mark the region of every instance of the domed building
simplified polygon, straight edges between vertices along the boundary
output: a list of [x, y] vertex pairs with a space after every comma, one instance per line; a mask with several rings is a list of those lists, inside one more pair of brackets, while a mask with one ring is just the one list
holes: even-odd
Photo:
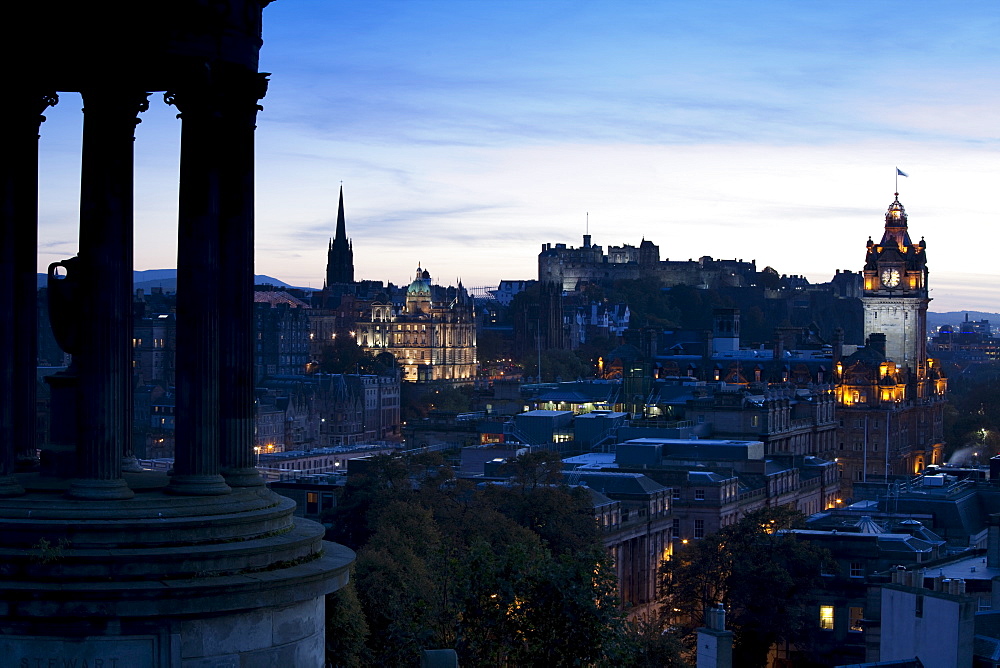
[[403, 381], [426, 383], [438, 382], [456, 385], [473, 383], [478, 370], [474, 305], [473, 300], [461, 283], [456, 287], [433, 286], [430, 273], [418, 265], [413, 280], [406, 289], [403, 304], [394, 304], [388, 296], [382, 294], [370, 306], [370, 320], [357, 324], [357, 342], [366, 351], [374, 354], [389, 352], [395, 357], [401, 369]]

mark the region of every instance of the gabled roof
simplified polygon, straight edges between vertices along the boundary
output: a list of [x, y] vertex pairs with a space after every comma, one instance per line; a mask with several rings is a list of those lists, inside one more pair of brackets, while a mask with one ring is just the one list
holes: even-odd
[[717, 473], [709, 471], [688, 471], [688, 480], [693, 483], [710, 484], [726, 481], [728, 478]]
[[614, 504], [615, 501], [602, 493], [590, 487], [586, 487], [586, 492], [589, 496], [592, 507], [597, 508]]
[[668, 488], [642, 474], [634, 473], [603, 471], [581, 471], [577, 470], [563, 473], [570, 484], [584, 484], [603, 493], [612, 497], [619, 495], [626, 496], [646, 496], [653, 493], [666, 490]]
[[879, 523], [875, 522], [871, 516], [866, 515], [861, 517], [861, 518], [855, 525], [860, 533], [875, 534], [880, 534], [885, 533], [885, 530]]
[[254, 291], [254, 303], [269, 303], [272, 307], [280, 304], [284, 304], [296, 308], [310, 308], [309, 304], [283, 291]]

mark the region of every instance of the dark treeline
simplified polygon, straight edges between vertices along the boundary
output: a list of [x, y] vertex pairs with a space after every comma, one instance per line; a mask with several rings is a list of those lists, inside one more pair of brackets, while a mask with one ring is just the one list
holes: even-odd
[[992, 362], [962, 369], [956, 366], [948, 368], [949, 380], [949, 402], [945, 407], [945, 439], [947, 446], [945, 455], [949, 462], [953, 454], [959, 453], [954, 464], [964, 465], [976, 462], [982, 463], [1000, 452], [1000, 394], [996, 389], [1000, 381], [1000, 363]]
[[394, 455], [376, 458], [367, 474], [352, 475], [328, 520], [334, 524], [329, 537], [358, 551], [351, 584], [328, 598], [328, 659], [334, 666], [415, 665], [422, 649], [455, 648], [461, 665], [546, 666], [592, 665], [681, 666], [673, 639], [658, 632], [652, 624], [629, 624], [615, 597], [614, 572], [601, 542], [587, 489], [560, 485], [559, 460], [548, 452], [519, 457], [509, 464], [510, 482], [505, 485], [479, 485], [457, 479], [437, 454], [404, 458]]
[[[714, 310], [720, 308], [739, 308], [741, 313], [741, 341], [744, 346], [756, 347], [773, 343], [776, 327], [806, 328], [825, 341], [832, 342], [838, 328], [843, 329], [846, 343], [863, 344], [861, 299], [840, 297], [830, 290], [793, 289], [781, 286], [780, 291], [767, 284], [767, 277], [778, 275], [766, 267], [756, 285], [707, 289], [684, 285], [665, 288], [653, 281], [633, 279], [590, 283], [583, 287], [579, 295], [563, 297], [562, 308], [567, 309], [595, 304], [627, 304], [630, 312], [630, 329], [703, 331], [712, 329]], [[621, 341], [588, 338], [587, 342], [574, 351], [542, 350], [543, 381], [553, 381], [557, 375], [564, 380], [593, 376], [597, 357], [605, 355]], [[516, 356], [528, 375], [537, 375], [535, 327], [541, 316], [540, 291], [537, 285], [515, 296], [509, 308], [514, 328]]]

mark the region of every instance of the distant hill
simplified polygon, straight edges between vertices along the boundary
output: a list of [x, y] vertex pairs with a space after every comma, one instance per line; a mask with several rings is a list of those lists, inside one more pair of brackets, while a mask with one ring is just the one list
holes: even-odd
[[[154, 269], [133, 272], [133, 289], [139, 289], [150, 290], [151, 288], [158, 287], [168, 291], [176, 291], [176, 269]], [[265, 275], [255, 275], [255, 284], [270, 284], [282, 287], [294, 287], [276, 278]], [[47, 274], [37, 274], [38, 280], [37, 284], [39, 288], [44, 287], [47, 282]], [[313, 292], [313, 288], [298, 288]]]

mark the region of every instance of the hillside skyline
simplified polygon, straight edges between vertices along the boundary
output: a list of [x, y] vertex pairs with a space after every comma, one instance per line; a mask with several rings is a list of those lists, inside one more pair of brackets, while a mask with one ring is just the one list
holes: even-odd
[[[948, 311], [936, 311], [932, 309], [928, 311], [928, 325], [934, 330], [944, 324], [956, 325], [966, 319], [973, 321], [987, 319], [1000, 330], [1000, 312], [992, 312], [968, 309], [963, 309]], [[160, 268], [159, 269], [139, 270], [133, 272], [133, 289], [161, 287], [170, 292], [176, 291], [176, 268]], [[254, 278], [256, 285], [270, 284], [278, 288], [300, 289], [316, 291], [321, 289], [304, 285], [295, 285], [276, 277], [258, 274]], [[382, 279], [382, 283], [392, 283], [399, 287], [407, 286], [410, 278], [398, 282]], [[44, 287], [48, 278], [45, 274], [38, 274], [38, 287]], [[468, 288], [478, 288], [496, 286], [500, 281], [484, 286], [465, 285]], [[449, 284], [444, 279], [443, 284]]]
[[[867, 238], [880, 235], [883, 214], [894, 196], [896, 166], [910, 175], [897, 183], [914, 239], [927, 238], [932, 309], [1000, 311], [1000, 271], [980, 235], [998, 218], [998, 203], [984, 196], [1000, 175], [995, 153], [1000, 44], [993, 38], [1000, 23], [995, 6], [980, 1], [954, 6], [901, 2], [825, 5], [779, 2], [642, 3], [511, 2], [498, 5], [449, 1], [413, 3], [383, 1], [343, 6], [316, 1], [272, 3], [264, 10], [268, 31], [260, 69], [273, 73], [257, 133], [257, 271], [308, 287], [322, 280], [327, 240], [335, 228], [338, 187], [344, 185], [348, 233], [354, 242], [357, 277], [402, 282], [420, 262], [436, 276], [481, 286], [502, 278], [530, 278], [542, 243], [578, 244], [586, 229], [602, 247], [653, 239], [664, 258], [745, 258], [823, 283], [838, 269], [861, 269]], [[176, 161], [180, 127], [174, 110], [154, 94], [136, 134], [136, 268], [169, 267], [176, 252]], [[41, 128], [40, 269], [75, 253], [80, 127], [79, 96], [64, 94]]]

